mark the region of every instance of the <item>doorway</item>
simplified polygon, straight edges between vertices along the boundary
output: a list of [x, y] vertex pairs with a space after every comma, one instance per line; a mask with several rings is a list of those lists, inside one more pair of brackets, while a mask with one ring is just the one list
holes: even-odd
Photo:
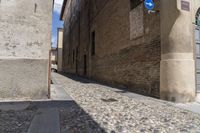
[[87, 73], [87, 57], [88, 56], [84, 55], [84, 73], [85, 77]]
[[76, 49], [76, 73], [78, 76], [78, 54], [79, 56], [78, 46]]

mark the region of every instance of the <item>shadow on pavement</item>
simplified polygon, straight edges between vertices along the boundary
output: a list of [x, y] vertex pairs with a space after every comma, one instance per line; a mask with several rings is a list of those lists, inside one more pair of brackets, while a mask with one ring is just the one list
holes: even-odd
[[61, 133], [106, 133], [106, 132], [98, 123], [93, 120], [93, 118], [80, 107], [75, 103], [73, 103], [70, 107], [66, 108], [61, 108], [60, 111], [60, 119], [61, 129]]
[[66, 73], [58, 73], [61, 75], [69, 78], [75, 81], [87, 84], [88, 83], [95, 83], [95, 82], [90, 80], [89, 78], [80, 76], [74, 74]]
[[[25, 133], [27, 132], [32, 120], [37, 112], [38, 109], [40, 109], [44, 108], [48, 110], [48, 108], [57, 108], [59, 111], [60, 125], [60, 129], [61, 133], [106, 133], [106, 132], [94, 119], [87, 113], [75, 102], [73, 100], [63, 101], [43, 101], [23, 102], [1, 102], [0, 105], [0, 132], [2, 133], [6, 132], [13, 133]], [[17, 108], [15, 107], [20, 107], [18, 106], [22, 106], [21, 108]], [[49, 128], [47, 124], [45, 128]], [[16, 108], [17, 110], [14, 109]]]
[[134, 90], [133, 88], [129, 88], [128, 86], [121, 85], [117, 83], [110, 83], [102, 81], [94, 80], [96, 79], [91, 79], [87, 77], [80, 76], [75, 74], [67, 73], [58, 73], [61, 75], [68, 78], [72, 79], [72, 80], [86, 84], [93, 83], [91, 84], [96, 84], [106, 86], [111, 88], [108, 88], [114, 91], [114, 92], [122, 94], [131, 93], [135, 93], [139, 95], [151, 97], [157, 99], [159, 99], [159, 96], [150, 95], [149, 93], [145, 92], [141, 92], [141, 90], [137, 88], [141, 88], [139, 87], [134, 87]]

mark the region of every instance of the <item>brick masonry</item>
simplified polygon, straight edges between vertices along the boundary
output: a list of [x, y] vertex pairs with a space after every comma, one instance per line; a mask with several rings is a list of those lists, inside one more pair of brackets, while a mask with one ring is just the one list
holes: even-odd
[[[96, 80], [118, 86], [122, 86], [128, 88], [132, 91], [142, 94], [157, 97], [159, 97], [159, 83], [161, 51], [160, 40], [160, 17], [159, 13], [149, 14], [142, 4], [131, 10], [130, 7], [130, 0], [95, 0], [75, 1], [69, 0], [67, 4], [70, 8], [66, 8], [68, 14], [65, 14], [64, 35], [64, 53], [63, 68], [65, 72], [71, 73], [75, 73], [80, 75], [89, 77]], [[95, 55], [91, 56], [91, 47], [92, 41], [91, 35], [95, 30]], [[159, 2], [157, 2], [156, 7], [159, 11]], [[84, 64], [84, 54], [86, 57], [86, 64]], [[85, 66], [87, 69], [83, 70]]]

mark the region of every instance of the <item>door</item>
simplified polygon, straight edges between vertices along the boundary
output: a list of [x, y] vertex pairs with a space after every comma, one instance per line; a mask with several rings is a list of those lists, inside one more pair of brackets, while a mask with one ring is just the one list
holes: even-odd
[[87, 57], [88, 56], [84, 55], [84, 75], [88, 74], [87, 73]]
[[79, 56], [78, 46], [76, 49], [76, 74], [78, 74], [78, 54]]
[[197, 86], [196, 84], [197, 88], [197, 92], [199, 92], [200, 94], [200, 26], [196, 26], [195, 34], [196, 48], [196, 74]]

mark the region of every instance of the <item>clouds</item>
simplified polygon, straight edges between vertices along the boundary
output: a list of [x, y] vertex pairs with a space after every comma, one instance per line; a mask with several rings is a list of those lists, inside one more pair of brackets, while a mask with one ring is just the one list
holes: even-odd
[[54, 11], [55, 13], [60, 14], [63, 2], [63, 0], [55, 0], [54, 7]]
[[64, 22], [60, 21], [60, 14], [63, 2], [63, 0], [55, 0], [54, 6], [53, 19], [52, 33], [52, 37], [51, 42], [52, 40], [52, 45], [53, 47], [57, 47], [57, 28], [60, 27], [62, 28], [63, 27], [63, 23]]
[[63, 0], [55, 0], [55, 3], [62, 5], [63, 4]]

